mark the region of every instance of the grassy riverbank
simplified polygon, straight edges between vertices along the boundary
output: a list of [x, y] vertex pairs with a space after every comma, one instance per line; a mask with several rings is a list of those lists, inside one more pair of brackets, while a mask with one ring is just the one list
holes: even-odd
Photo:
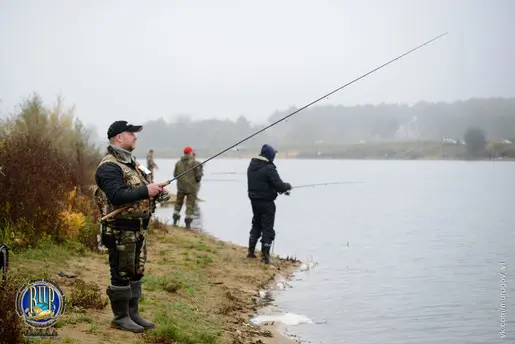
[[[291, 259], [281, 259], [276, 266], [267, 266], [256, 260], [245, 259], [246, 248], [221, 241], [202, 233], [156, 223], [152, 224], [148, 247], [148, 262], [143, 284], [144, 297], [141, 307], [141, 314], [157, 324], [156, 328], [143, 334], [136, 334], [109, 328], [112, 315], [105, 293], [109, 280], [108, 260], [107, 255], [88, 251], [77, 251], [67, 247], [51, 245], [35, 249], [24, 250], [13, 254], [9, 272], [9, 283], [19, 283], [24, 279], [19, 276], [29, 276], [33, 278], [48, 278], [60, 284], [68, 300], [67, 311], [58, 324], [58, 338], [50, 340], [39, 340], [40, 343], [181, 343], [189, 344], [240, 343], [272, 343], [271, 332], [266, 329], [249, 325], [248, 321], [259, 305], [256, 301], [259, 291], [278, 274], [287, 277], [299, 264]], [[59, 277], [59, 271], [78, 275], [74, 278]]]
[[[67, 301], [66, 313], [58, 321], [58, 337], [51, 340], [40, 340], [35, 342], [66, 343], [179, 343], [185, 344], [274, 343], [269, 331], [248, 325], [249, 318], [259, 306], [253, 298], [278, 272], [285, 277], [298, 264], [291, 260], [279, 260], [277, 266], [266, 266], [255, 260], [246, 260], [246, 249], [195, 231], [190, 231], [153, 222], [149, 230], [148, 259], [143, 286], [142, 314], [157, 323], [157, 327], [142, 334], [134, 334], [110, 328], [112, 313], [105, 291], [109, 283], [108, 256], [96, 251], [100, 213], [92, 197], [91, 186], [94, 182], [94, 173], [104, 151], [89, 141], [89, 135], [80, 121], [73, 116], [73, 109], [65, 110], [60, 101], [52, 106], [45, 106], [40, 96], [34, 95], [21, 104], [19, 113], [0, 121], [0, 218], [0, 242], [10, 247], [11, 258], [6, 283], [0, 283], [0, 343], [24, 343], [22, 319], [15, 313], [16, 293], [29, 280], [45, 278], [56, 282], [64, 291]], [[75, 274], [76, 278], [68, 278], [64, 274]]]

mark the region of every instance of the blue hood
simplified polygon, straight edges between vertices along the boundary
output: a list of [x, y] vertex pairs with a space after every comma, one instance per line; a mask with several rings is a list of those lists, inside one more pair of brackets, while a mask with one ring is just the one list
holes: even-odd
[[275, 156], [277, 152], [273, 147], [267, 144], [264, 144], [262, 147], [260, 155], [266, 158], [272, 163], [275, 158]]

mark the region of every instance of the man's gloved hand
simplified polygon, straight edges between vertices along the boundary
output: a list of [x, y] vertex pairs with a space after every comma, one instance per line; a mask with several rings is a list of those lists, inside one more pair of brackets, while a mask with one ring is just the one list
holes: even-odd
[[290, 195], [290, 192], [293, 188], [291, 184], [289, 183], [285, 183], [287, 189], [288, 190], [283, 193], [284, 194], [288, 196]]

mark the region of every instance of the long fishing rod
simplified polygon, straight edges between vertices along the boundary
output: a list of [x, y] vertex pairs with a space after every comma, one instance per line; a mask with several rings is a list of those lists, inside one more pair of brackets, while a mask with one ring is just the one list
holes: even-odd
[[444, 33], [412, 49], [381, 65], [338, 88], [326, 94], [278, 120], [250, 135], [238, 142], [207, 159], [195, 167], [189, 169], [181, 173], [172, 179], [166, 181], [167, 185], [179, 178], [185, 174], [193, 170], [200, 165], [202, 165], [237, 146], [251, 138], [285, 120], [290, 117], [299, 112], [311, 106], [327, 97], [348, 86], [373, 73], [380, 69], [381, 69], [401, 58], [446, 35], [448, 33]]
[[[253, 137], [283, 121], [301, 111], [315, 104], [331, 95], [348, 86], [385, 67], [390, 64], [415, 51], [446, 35], [447, 35], [447, 32], [431, 39], [383, 64], [362, 75], [347, 83], [324, 95], [276, 121], [241, 140], [229, 147], [203, 161], [196, 166], [186, 170], [173, 178], [163, 183], [167, 186], [179, 178], [198, 167], [219, 156]], [[104, 220], [129, 207], [130, 204], [109, 213], [101, 219]]]
[[293, 189], [296, 189], [308, 187], [322, 186], [329, 185], [346, 184], [350, 184], [363, 183], [361, 182], [327, 182], [325, 183], [306, 184], [304, 185], [293, 186]]
[[202, 182], [232, 182], [239, 181], [241, 180], [235, 179], [202, 179]]

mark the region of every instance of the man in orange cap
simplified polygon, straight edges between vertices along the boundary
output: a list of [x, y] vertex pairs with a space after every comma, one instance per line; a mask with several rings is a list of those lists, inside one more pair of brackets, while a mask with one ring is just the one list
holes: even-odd
[[198, 186], [203, 176], [203, 170], [202, 165], [199, 164], [193, 156], [193, 150], [190, 146], [184, 147], [184, 154], [175, 166], [174, 173], [175, 178], [186, 171], [191, 170], [177, 179], [177, 197], [174, 210], [173, 219], [173, 225], [176, 227], [180, 219], [180, 213], [185, 199], [186, 197], [186, 209], [185, 224], [187, 229], [191, 228], [191, 223], [193, 219]]

